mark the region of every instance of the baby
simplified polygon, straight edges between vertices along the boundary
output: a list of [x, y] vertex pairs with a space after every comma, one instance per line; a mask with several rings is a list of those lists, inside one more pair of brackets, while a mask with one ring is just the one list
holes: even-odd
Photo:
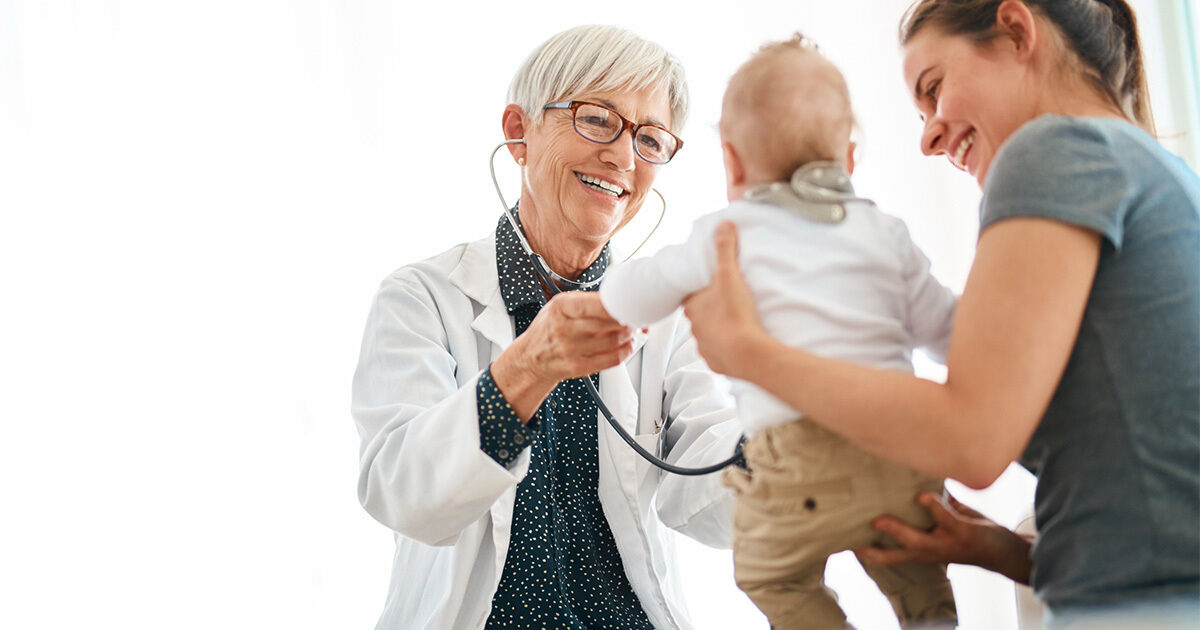
[[[647, 326], [677, 309], [687, 295], [708, 285], [715, 267], [714, 228], [723, 220], [733, 221], [739, 230], [739, 262], [767, 330], [783, 342], [820, 354], [887, 369], [912, 372], [911, 351], [921, 346], [943, 359], [949, 338], [956, 297], [929, 273], [929, 262], [910, 239], [905, 225], [854, 194], [849, 177], [853, 162], [850, 135], [854, 120], [844, 76], [800, 34], [790, 40], [766, 45], [734, 74], [725, 93], [720, 128], [730, 206], [698, 220], [687, 242], [611, 269], [599, 292], [604, 306], [615, 319], [633, 326]], [[919, 527], [932, 527], [932, 518], [914, 500], [920, 491], [941, 492], [943, 482], [864, 453], [752, 384], [733, 384], [747, 438], [744, 449], [748, 469], [728, 468], [723, 479], [738, 495], [734, 516], [733, 549], [737, 584], [767, 616], [773, 628], [844, 628], [847, 619], [823, 581], [827, 556], [848, 549], [894, 543], [869, 527], [872, 519], [886, 512]], [[886, 567], [863, 567], [889, 599], [902, 624], [954, 621], [957, 613], [944, 566], [913, 563]]]

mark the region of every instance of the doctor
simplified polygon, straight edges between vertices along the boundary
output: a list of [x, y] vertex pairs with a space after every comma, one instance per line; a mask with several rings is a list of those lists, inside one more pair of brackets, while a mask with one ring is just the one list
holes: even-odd
[[[358, 497], [367, 512], [397, 534], [392, 579], [378, 628], [690, 628], [675, 585], [668, 526], [713, 546], [728, 546], [731, 498], [715, 476], [667, 476], [638, 458], [599, 416], [581, 381], [591, 377], [614, 415], [642, 444], [680, 466], [710, 463], [730, 456], [739, 438], [726, 386], [699, 358], [686, 321], [677, 314], [645, 332], [629, 330], [606, 316], [594, 291], [569, 291], [549, 299], [508, 220], [501, 216], [493, 235], [399, 269], [382, 282], [368, 319], [353, 388], [353, 413], [361, 439]], [[601, 277], [610, 261], [608, 240], [640, 210], [658, 172], [683, 143], [675, 136], [687, 116], [687, 89], [681, 64], [660, 47], [616, 27], [583, 26], [558, 34], [534, 50], [513, 78], [502, 123], [512, 159], [522, 168], [517, 219], [531, 247], [557, 276], [585, 284]], [[661, 444], [655, 432], [669, 419], [670, 427]]]

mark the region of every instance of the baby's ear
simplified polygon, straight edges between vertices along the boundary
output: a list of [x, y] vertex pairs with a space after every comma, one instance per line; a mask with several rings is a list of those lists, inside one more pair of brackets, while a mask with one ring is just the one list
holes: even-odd
[[732, 197], [732, 191], [736, 188], [743, 186], [746, 180], [746, 175], [744, 165], [739, 155], [734, 147], [728, 142], [722, 141], [722, 145], [723, 158], [727, 183], [727, 187]]
[[845, 163], [848, 174], [853, 174], [855, 167], [855, 157], [857, 146], [855, 142], [851, 141], [848, 145]]

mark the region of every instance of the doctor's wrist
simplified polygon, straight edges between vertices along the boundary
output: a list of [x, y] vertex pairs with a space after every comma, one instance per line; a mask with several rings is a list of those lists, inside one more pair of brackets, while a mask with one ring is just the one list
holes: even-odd
[[557, 384], [557, 381], [551, 381], [522, 366], [515, 356], [518, 350], [514, 350], [515, 344], [501, 353], [490, 366], [491, 375], [498, 389], [522, 423], [528, 423], [536, 413], [538, 409]]

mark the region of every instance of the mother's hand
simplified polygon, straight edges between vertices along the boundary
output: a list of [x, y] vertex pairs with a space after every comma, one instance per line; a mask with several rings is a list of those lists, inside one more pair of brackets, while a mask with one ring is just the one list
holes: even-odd
[[863, 564], [888, 565], [909, 562], [944, 564], [953, 563], [974, 565], [1002, 574], [1021, 584], [1028, 584], [1031, 567], [1029, 555], [1031, 545], [1030, 541], [997, 524], [950, 496], [948, 505], [942, 503], [937, 495], [926, 492], [918, 496], [918, 502], [928, 509], [935, 522], [934, 529], [927, 531], [916, 529], [890, 516], [879, 517], [871, 524], [874, 528], [889, 535], [902, 545], [898, 548], [884, 548], [872, 547], [855, 550], [857, 556]]
[[697, 341], [700, 354], [714, 371], [737, 377], [745, 373], [745, 365], [752, 364], [756, 359], [755, 342], [771, 341], [761, 323], [749, 288], [743, 279], [738, 262], [738, 241], [736, 229], [732, 223], [726, 221], [719, 224], [715, 232], [716, 266], [711, 283], [708, 287], [690, 295], [684, 302], [685, 312], [692, 325], [692, 331]]
[[598, 293], [577, 291], [557, 294], [540, 310], [530, 325], [491, 365], [492, 378], [523, 423], [531, 418], [548, 394], [561, 381], [586, 376], [620, 364], [632, 353], [632, 330], [613, 319], [601, 305]]

